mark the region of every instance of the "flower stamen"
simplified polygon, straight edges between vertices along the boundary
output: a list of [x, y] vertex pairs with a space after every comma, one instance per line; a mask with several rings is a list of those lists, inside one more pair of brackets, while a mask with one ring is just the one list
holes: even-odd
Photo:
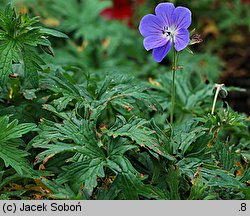
[[170, 27], [164, 26], [162, 32], [164, 37], [169, 37], [171, 34], [171, 32], [169, 28]]

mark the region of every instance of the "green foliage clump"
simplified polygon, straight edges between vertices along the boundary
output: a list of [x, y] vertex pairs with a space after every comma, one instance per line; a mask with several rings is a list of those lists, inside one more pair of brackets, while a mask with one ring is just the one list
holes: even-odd
[[22, 16], [17, 14], [10, 4], [4, 10], [0, 14], [0, 42], [1, 40], [0, 49], [1, 62], [0, 69], [0, 85], [2, 86], [6, 84], [8, 80], [9, 75], [13, 74], [13, 67], [17, 67], [21, 65], [23, 73], [18, 75], [22, 76], [26, 83], [25, 84], [32, 87], [38, 87], [38, 70], [42, 71], [41, 65], [45, 63], [42, 58], [33, 50], [33, 47], [41, 46], [51, 54], [51, 44], [47, 37], [47, 36], [52, 35], [58, 37], [67, 37], [62, 33], [58, 32], [54, 30], [43, 28], [34, 25], [38, 22], [38, 17], [30, 18], [26, 15]]

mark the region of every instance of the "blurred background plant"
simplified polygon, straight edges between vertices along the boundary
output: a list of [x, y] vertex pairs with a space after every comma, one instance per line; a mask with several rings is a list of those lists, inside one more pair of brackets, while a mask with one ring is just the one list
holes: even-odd
[[[64, 32], [69, 35], [70, 39], [62, 45], [61, 41], [54, 41], [54, 50], [56, 54], [56, 59], [50, 60], [55, 66], [55, 61], [60, 67], [66, 65], [76, 66], [83, 69], [85, 75], [93, 71], [98, 76], [105, 71], [115, 71], [119, 66], [119, 72], [130, 73], [135, 76], [146, 79], [158, 77], [161, 69], [143, 49], [143, 47], [138, 45], [142, 43], [142, 39], [138, 34], [137, 26], [141, 17], [147, 13], [152, 13], [156, 4], [163, 1], [123, 0], [93, 0], [95, 1], [86, 0], [82, 1], [72, 0], [68, 2], [61, 0], [56, 1], [50, 0], [14, 0], [14, 2], [22, 13], [30, 12], [29, 13], [40, 17], [40, 21], [46, 26], [56, 28]], [[194, 47], [195, 57], [183, 52], [181, 59], [181, 64], [188, 66], [198, 73], [206, 82], [213, 82], [219, 80], [229, 86], [238, 86], [248, 90], [244, 92], [231, 92], [228, 98], [230, 105], [236, 110], [248, 113], [250, 109], [249, 88], [249, 49], [247, 45], [250, 32], [249, 18], [250, 19], [249, 1], [239, 0], [224, 0], [220, 1], [214, 0], [196, 0], [188, 2], [179, 0], [172, 0], [173, 4], [189, 7], [193, 13], [193, 23], [190, 29], [195, 28], [196, 32], [200, 34], [204, 42]], [[80, 73], [73, 73], [80, 82], [84, 80], [84, 75]], [[172, 59], [170, 55], [162, 65], [169, 65], [168, 59]], [[8, 2], [8, 0], [4, 0], [3, 3]]]
[[[249, 199], [250, 156], [249, 151], [250, 140], [249, 129], [250, 93], [249, 59], [250, 51], [248, 47], [250, 11], [250, 2], [241, 0], [196, 0], [190, 1], [172, 0], [173, 4], [189, 7], [193, 14], [193, 21], [190, 29], [201, 35], [203, 42], [191, 47], [193, 54], [185, 51], [181, 53], [180, 69], [176, 78], [176, 133], [170, 139], [168, 122], [170, 106], [171, 66], [171, 54], [161, 64], [157, 64], [149, 53], [144, 50], [138, 28], [139, 21], [146, 13], [154, 13], [155, 6], [162, 1], [142, 0], [4, 0], [0, 2], [2, 9], [11, 1], [21, 15], [39, 16], [40, 25], [60, 31], [68, 35], [69, 39], [50, 37], [60, 35], [50, 34], [49, 39], [52, 45], [35, 51], [44, 62], [39, 64], [37, 86], [24, 86], [22, 80], [23, 69], [14, 65], [14, 71], [19, 77], [11, 74], [7, 84], [3, 86], [0, 95], [0, 111], [3, 135], [15, 131], [13, 136], [0, 143], [6, 152], [9, 143], [13, 143], [11, 158], [19, 152], [23, 166], [0, 155], [0, 190], [2, 199], [13, 198], [24, 198], [41, 199], [45, 198], [66, 199]], [[215, 115], [210, 115], [213, 98], [213, 85], [217, 82], [224, 82], [229, 95], [217, 102]]]

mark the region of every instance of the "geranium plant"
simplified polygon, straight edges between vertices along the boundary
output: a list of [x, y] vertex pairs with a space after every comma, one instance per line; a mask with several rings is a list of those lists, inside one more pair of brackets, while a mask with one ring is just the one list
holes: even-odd
[[172, 105], [170, 117], [170, 123], [173, 124], [174, 109], [175, 103], [175, 72], [177, 68], [177, 64], [179, 55], [179, 52], [186, 48], [189, 43], [189, 33], [187, 29], [191, 24], [191, 13], [189, 9], [184, 7], [176, 7], [176, 9], [172, 3], [160, 3], [155, 9], [156, 15], [149, 14], [143, 17], [140, 23], [139, 29], [141, 34], [145, 37], [143, 44], [146, 50], [150, 50], [153, 49], [153, 56], [156, 62], [161, 62], [168, 53], [173, 45], [174, 48], [173, 53], [173, 60], [172, 69], [173, 73], [172, 84]]
[[[138, 10], [136, 16], [143, 18], [138, 21], [139, 31], [113, 19], [109, 20], [103, 18], [101, 12], [111, 7], [111, 1], [95, 0], [71, 0], [70, 4], [64, 0], [51, 1], [47, 0], [28, 1], [24, 0], [13, 5], [0, 2], [4, 9], [0, 10], [0, 180], [0, 199], [37, 199], [140, 200], [168, 200], [249, 199], [249, 172], [250, 149], [249, 118], [246, 114], [236, 112], [230, 107], [227, 95], [236, 90], [242, 94], [243, 89], [222, 84], [215, 84], [223, 65], [219, 56], [209, 50], [208, 39], [195, 50], [194, 55], [184, 52], [191, 45], [201, 42], [201, 37], [188, 31], [192, 20], [200, 26], [199, 32], [202, 32], [202, 23], [197, 17], [202, 12], [195, 9], [199, 3], [184, 2], [190, 9], [165, 2], [157, 5], [154, 1], [147, 2], [144, 6], [145, 11], [155, 8], [155, 14], [149, 14], [143, 17], [146, 12]], [[58, 30], [49, 29], [52, 20]], [[202, 2], [204, 9], [209, 10], [210, 5]], [[144, 50], [153, 50], [153, 57]]]

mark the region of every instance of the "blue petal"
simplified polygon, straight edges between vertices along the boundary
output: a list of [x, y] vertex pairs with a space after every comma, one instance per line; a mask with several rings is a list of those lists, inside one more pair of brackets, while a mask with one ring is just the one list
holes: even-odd
[[175, 9], [174, 5], [171, 3], [160, 3], [160, 5], [159, 3], [155, 9], [156, 16], [158, 17], [164, 22], [165, 26], [170, 27], [172, 26], [173, 22], [173, 16], [172, 18]]
[[189, 41], [189, 33], [187, 29], [183, 28], [181, 29], [179, 29], [175, 35], [174, 40], [174, 46], [176, 50], [176, 51], [180, 51], [182, 50], [188, 45]]
[[168, 53], [170, 51], [172, 44], [170, 40], [169, 40], [164, 46], [153, 49], [153, 56], [156, 62], [161, 62]]
[[173, 19], [174, 25], [178, 28], [176, 29], [187, 28], [191, 25], [191, 12], [188, 8], [182, 7], [178, 7], [176, 8], [175, 9], [173, 15]]
[[147, 51], [155, 48], [163, 46], [167, 43], [167, 39], [165, 38], [161, 35], [156, 35], [152, 36], [149, 36], [144, 39], [143, 44], [145, 48]]
[[140, 22], [139, 26], [139, 30], [141, 34], [145, 37], [156, 34], [162, 34], [163, 27], [164, 25], [162, 21], [154, 15], [150, 14], [144, 16]]

